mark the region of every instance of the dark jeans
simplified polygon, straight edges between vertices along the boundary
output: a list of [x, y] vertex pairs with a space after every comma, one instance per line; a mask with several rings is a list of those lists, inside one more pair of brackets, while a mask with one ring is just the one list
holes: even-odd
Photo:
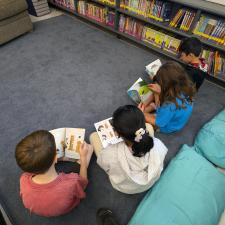
[[71, 172], [75, 173], [79, 173], [80, 169], [80, 164], [76, 162], [64, 161], [59, 161], [55, 166], [57, 172], [71, 173]]

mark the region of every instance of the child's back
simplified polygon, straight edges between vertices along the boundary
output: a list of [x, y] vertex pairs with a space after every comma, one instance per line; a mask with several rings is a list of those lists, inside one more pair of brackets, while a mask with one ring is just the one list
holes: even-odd
[[160, 132], [166, 133], [169, 133], [181, 130], [185, 125], [189, 119], [192, 113], [193, 108], [193, 104], [189, 102], [185, 99], [183, 104], [182, 101], [178, 98], [176, 98], [177, 105], [181, 108], [177, 109], [175, 103], [166, 103], [157, 109], [156, 114], [156, 124], [158, 128], [159, 126]]
[[48, 217], [61, 215], [66, 213], [79, 204], [81, 199], [85, 198], [85, 194], [84, 190], [86, 187], [88, 182], [87, 177], [87, 166], [86, 162], [87, 146], [83, 145], [80, 152], [81, 158], [80, 175], [75, 173], [66, 174], [62, 173], [57, 174], [55, 167], [57, 160], [55, 141], [53, 136], [49, 131], [40, 130], [32, 133], [20, 141], [17, 145], [15, 154], [18, 165], [25, 171], [20, 178], [20, 194], [25, 207], [35, 214]]
[[60, 173], [57, 178], [50, 182], [45, 184], [39, 184], [35, 183], [32, 179], [33, 174], [29, 173], [23, 173], [20, 179], [20, 192], [23, 202], [24, 206], [32, 212], [39, 215], [48, 217], [53, 216], [58, 216], [67, 213], [80, 203], [80, 199], [82, 199], [86, 197], [84, 190], [88, 182], [75, 173], [68, 174]]
[[143, 113], [135, 106], [131, 105], [127, 105], [118, 108], [113, 114], [113, 118], [112, 123], [114, 128], [117, 133], [124, 141], [114, 145], [108, 146], [105, 150], [100, 143], [100, 140], [97, 133], [93, 133], [90, 137], [90, 140], [94, 147], [94, 149], [97, 154], [97, 163], [108, 175], [112, 186], [118, 191], [129, 194], [139, 193], [148, 190], [159, 178], [163, 169], [164, 160], [167, 153], [167, 148], [159, 139], [152, 137], [154, 132], [152, 126], [149, 124], [145, 124], [145, 119]]

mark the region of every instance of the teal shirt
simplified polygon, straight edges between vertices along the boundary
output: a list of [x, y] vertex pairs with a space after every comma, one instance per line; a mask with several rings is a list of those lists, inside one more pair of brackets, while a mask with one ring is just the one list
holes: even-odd
[[[186, 100], [185, 99], [184, 106], [185, 107], [181, 107], [177, 108], [176, 107], [175, 103], [167, 102], [169, 103], [164, 103], [161, 107], [157, 108], [156, 113], [156, 125], [160, 130], [160, 132], [165, 133], [169, 133], [178, 131], [182, 129], [185, 125], [189, 119], [192, 113], [193, 107], [193, 103], [191, 103]], [[182, 106], [182, 102], [179, 98], [175, 98], [178, 104], [178, 106]]]

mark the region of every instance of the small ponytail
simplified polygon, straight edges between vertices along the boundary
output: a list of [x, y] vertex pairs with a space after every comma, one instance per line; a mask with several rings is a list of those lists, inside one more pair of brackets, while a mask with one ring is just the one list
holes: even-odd
[[154, 145], [153, 140], [151, 136], [148, 135], [150, 134], [146, 131], [142, 136], [141, 140], [138, 142], [137, 142], [134, 140], [132, 147], [133, 155], [137, 157], [139, 157], [144, 156], [147, 152], [151, 151], [150, 150], [153, 146]]
[[113, 113], [113, 117], [112, 124], [115, 130], [118, 134], [120, 137], [124, 138], [125, 141], [129, 141], [132, 145], [132, 147], [133, 155], [137, 157], [141, 157], [151, 150], [154, 145], [153, 140], [153, 139], [146, 130], [145, 120], [143, 112], [137, 107], [132, 105], [126, 105], [121, 107], [120, 107]]

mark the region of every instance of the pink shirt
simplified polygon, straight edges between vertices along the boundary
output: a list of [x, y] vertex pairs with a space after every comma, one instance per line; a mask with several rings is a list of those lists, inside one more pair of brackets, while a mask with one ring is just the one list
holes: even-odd
[[72, 173], [68, 174], [60, 173], [56, 179], [49, 183], [45, 184], [37, 184], [32, 181], [33, 174], [27, 173], [23, 173], [20, 179], [20, 193], [24, 206], [32, 212], [39, 215], [48, 217], [53, 216], [58, 216], [67, 213], [75, 207], [80, 203], [80, 199], [87, 197], [84, 191], [89, 181], [81, 177], [77, 173]]

